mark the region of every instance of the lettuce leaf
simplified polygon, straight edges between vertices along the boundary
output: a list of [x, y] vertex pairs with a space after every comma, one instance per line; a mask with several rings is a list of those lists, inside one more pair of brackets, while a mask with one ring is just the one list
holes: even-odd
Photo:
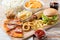
[[58, 17], [59, 16], [55, 15], [50, 18], [44, 15], [42, 15], [42, 19], [44, 23], [48, 24], [52, 24], [50, 23], [53, 22], [55, 23], [57, 21]]
[[53, 19], [54, 21], [58, 19], [58, 17], [59, 16], [55, 15], [52, 17], [52, 21]]
[[42, 14], [42, 19], [44, 22], [45, 23], [46, 23], [50, 20], [47, 16], [43, 15]]

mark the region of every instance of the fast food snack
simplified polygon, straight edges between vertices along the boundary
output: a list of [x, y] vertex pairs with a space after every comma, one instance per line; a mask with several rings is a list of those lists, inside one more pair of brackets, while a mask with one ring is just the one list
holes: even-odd
[[14, 9], [10, 9], [6, 11], [6, 17], [9, 19], [14, 19], [16, 14], [16, 13]]
[[53, 24], [57, 22], [58, 20], [58, 11], [57, 10], [52, 8], [47, 8], [49, 9], [44, 10], [42, 17], [42, 19], [45, 23], [49, 24]]
[[13, 37], [17, 37], [18, 38], [23, 37], [23, 36], [22, 23], [21, 22], [15, 19], [11, 20], [7, 19], [8, 20], [5, 20], [4, 24], [4, 28], [5, 30], [8, 34], [9, 35]]
[[27, 22], [23, 24], [23, 31], [27, 31], [31, 30], [31, 26], [29, 22]]
[[24, 5], [24, 7], [25, 9], [30, 11], [34, 13], [38, 11], [43, 8], [44, 4], [42, 1], [38, 0], [28, 0], [30, 1], [27, 0]]
[[22, 12], [18, 13], [17, 17], [22, 20], [26, 20], [28, 18], [32, 15], [32, 12], [24, 10]]
[[10, 36], [14, 37], [19, 38], [23, 37], [23, 32], [21, 26], [17, 26], [16, 28], [8, 32], [7, 32]]
[[41, 3], [38, 1], [28, 1], [30, 2], [26, 2], [25, 5], [27, 8], [41, 8], [42, 7], [42, 3]]

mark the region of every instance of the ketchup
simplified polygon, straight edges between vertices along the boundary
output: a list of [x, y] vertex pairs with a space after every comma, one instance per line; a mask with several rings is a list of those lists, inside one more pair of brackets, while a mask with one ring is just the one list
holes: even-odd
[[42, 30], [38, 30], [35, 32], [35, 36], [40, 40], [45, 40], [46, 36], [45, 32]]

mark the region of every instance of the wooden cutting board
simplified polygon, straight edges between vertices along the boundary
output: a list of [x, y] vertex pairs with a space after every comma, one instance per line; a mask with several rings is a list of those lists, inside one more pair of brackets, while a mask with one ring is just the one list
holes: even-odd
[[[36, 31], [32, 30], [28, 32], [24, 32], [24, 37], [22, 39], [26, 39], [30, 37], [34, 34], [34, 32]], [[53, 27], [59, 23], [60, 23], [60, 18], [59, 19], [57, 23], [53, 25], [49, 25], [44, 27], [43, 30], [48, 30], [48, 29]], [[22, 38], [12, 38], [12, 40], [19, 40]], [[38, 13], [41, 12], [40, 10]], [[59, 16], [60, 17], [60, 13]]]

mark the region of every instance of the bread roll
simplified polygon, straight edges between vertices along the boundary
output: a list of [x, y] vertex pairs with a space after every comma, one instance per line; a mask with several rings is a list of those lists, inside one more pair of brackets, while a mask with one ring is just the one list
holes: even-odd
[[58, 11], [57, 10], [52, 8], [47, 8], [49, 9], [45, 9], [43, 12], [44, 15], [49, 16], [57, 15], [58, 13]]

